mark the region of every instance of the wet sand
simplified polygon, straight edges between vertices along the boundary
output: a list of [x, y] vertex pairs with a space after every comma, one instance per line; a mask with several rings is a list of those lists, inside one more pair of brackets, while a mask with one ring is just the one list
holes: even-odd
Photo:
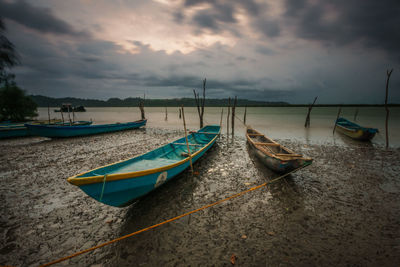
[[[266, 188], [260, 189], [214, 207], [114, 244], [74, 258], [58, 265], [87, 266], [95, 265], [106, 266], [231, 266], [231, 256], [236, 255], [236, 266], [348, 266], [399, 266], [400, 259], [400, 148], [393, 148], [388, 151], [370, 144], [354, 142], [343, 137], [344, 145], [325, 144], [307, 144], [297, 141], [277, 140], [295, 151], [314, 158], [313, 164]], [[187, 171], [127, 208], [115, 208], [101, 204], [67, 182], [66, 178], [81, 172], [143, 153], [181, 137], [184, 131], [168, 130], [148, 127], [143, 129], [85, 137], [52, 140], [38, 137], [4, 140], [0, 140], [0, 191], [1, 227], [0, 264], [25, 266], [42, 264], [138, 230], [200, 207], [267, 181], [278, 176], [261, 165], [251, 152], [243, 137], [236, 137], [233, 141], [222, 136], [206, 156], [194, 165], [199, 175], [193, 176]]]

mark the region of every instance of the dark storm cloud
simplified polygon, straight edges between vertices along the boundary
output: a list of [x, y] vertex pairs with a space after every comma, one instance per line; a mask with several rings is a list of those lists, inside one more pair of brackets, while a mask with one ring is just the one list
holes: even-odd
[[238, 1], [238, 4], [242, 6], [248, 13], [250, 15], [254, 16], [258, 16], [263, 8], [263, 6], [259, 4], [252, 0], [241, 0], [243, 1]]
[[51, 10], [47, 8], [42, 8], [33, 6], [23, 0], [19, 0], [15, 2], [9, 2], [4, 0], [0, 0], [0, 16], [16, 22], [28, 28], [44, 33], [61, 34], [68, 35], [81, 36], [85, 36], [90, 35], [86, 32], [81, 32], [77, 31], [70, 25], [64, 21], [54, 16]]
[[260, 18], [262, 19], [257, 19], [254, 23], [255, 28], [259, 31], [260, 31], [267, 37], [278, 37], [280, 34], [280, 27], [278, 23], [278, 22], [270, 20], [265, 18]]
[[217, 3], [216, 2], [216, 0], [185, 0], [184, 5], [188, 7], [193, 6], [194, 6], [206, 3], [211, 4]]
[[212, 31], [216, 33], [220, 31], [222, 24], [233, 24], [237, 22], [235, 15], [236, 10], [234, 5], [229, 2], [226, 3], [213, 3], [209, 8], [200, 10], [195, 13], [192, 19], [192, 23], [196, 26], [201, 29], [207, 29]]
[[295, 26], [295, 34], [301, 38], [320, 41], [326, 44], [344, 45], [359, 42], [363, 43], [364, 46], [378, 48], [391, 52], [400, 53], [400, 31], [398, 30], [400, 23], [400, 1], [396, 0], [385, 0], [381, 1], [369, 0], [360, 1], [356, 0], [321, 1], [313, 2], [302, 0], [287, 0], [285, 17]]

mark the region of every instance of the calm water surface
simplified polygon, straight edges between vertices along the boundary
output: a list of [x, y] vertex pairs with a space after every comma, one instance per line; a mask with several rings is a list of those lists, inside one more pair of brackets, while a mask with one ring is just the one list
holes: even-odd
[[[263, 133], [274, 139], [293, 139], [312, 144], [318, 143], [339, 144], [347, 145], [352, 144], [352, 140], [338, 133], [332, 134], [335, 119], [339, 108], [331, 107], [314, 107], [311, 114], [311, 128], [304, 129], [304, 124], [307, 112], [307, 107], [253, 107], [247, 109], [247, 123]], [[99, 124], [119, 122], [126, 122], [140, 119], [140, 110], [136, 107], [103, 107], [101, 108], [86, 108], [87, 112], [75, 113], [75, 120], [93, 120], [94, 124]], [[167, 107], [167, 121], [165, 107], [146, 107], [145, 110], [148, 121], [147, 125], [151, 127], [156, 127], [170, 129], [183, 129], [182, 120], [179, 119], [179, 111], [178, 107]], [[364, 126], [377, 127], [380, 131], [372, 141], [372, 145], [385, 145], [385, 111], [383, 107], [364, 107], [358, 109], [358, 114], [356, 122]], [[389, 131], [389, 138], [391, 146], [400, 147], [400, 108], [396, 107], [390, 108]], [[199, 122], [196, 107], [188, 107], [184, 109], [187, 126], [190, 130], [196, 130], [199, 126]], [[214, 107], [205, 107], [205, 124], [219, 124], [220, 122], [222, 108]], [[235, 110], [237, 118], [235, 122], [235, 135], [244, 136], [244, 128], [242, 123], [244, 112], [244, 108], [240, 107]], [[348, 107], [350, 108], [342, 108], [342, 116], [347, 118], [353, 121], [356, 108]], [[38, 119], [47, 119], [47, 108], [38, 108], [39, 114]], [[54, 108], [50, 108], [50, 114], [51, 118], [61, 118], [61, 113], [55, 113]], [[226, 117], [227, 109], [224, 107], [223, 126], [223, 133], [226, 133]], [[67, 119], [68, 114], [64, 113], [64, 118]]]

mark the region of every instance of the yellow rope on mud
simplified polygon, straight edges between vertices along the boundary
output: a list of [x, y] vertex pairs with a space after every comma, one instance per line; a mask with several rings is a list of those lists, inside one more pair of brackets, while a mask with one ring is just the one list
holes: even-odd
[[191, 211], [175, 217], [162, 222], [123, 236], [109, 241], [93, 247], [83, 250], [62, 258], [60, 258], [51, 262], [41, 265], [43, 267], [52, 265], [72, 258], [80, 255], [97, 249], [111, 244], [125, 239], [146, 231], [153, 229], [168, 223], [198, 212], [214, 206], [229, 200], [240, 196], [252, 191], [259, 189], [277, 181], [287, 176], [292, 173], [310, 165], [305, 165], [292, 171], [278, 177], [269, 181], [236, 194], [230, 196], [226, 198], [204, 206], [200, 208]]

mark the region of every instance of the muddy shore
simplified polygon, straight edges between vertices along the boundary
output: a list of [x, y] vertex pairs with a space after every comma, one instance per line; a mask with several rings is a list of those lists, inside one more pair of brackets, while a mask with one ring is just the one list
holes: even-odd
[[[314, 158], [312, 165], [293, 174], [279, 182], [206, 210], [114, 244], [77, 257], [59, 264], [71, 266], [231, 266], [231, 256], [235, 255], [236, 266], [400, 266], [400, 148], [387, 150], [365, 143], [345, 141], [345, 145], [323, 144], [307, 144], [285, 140], [277, 140], [295, 151]], [[278, 176], [261, 165], [251, 152], [243, 137], [237, 137], [233, 140], [222, 136], [204, 158], [194, 165], [199, 174], [193, 177], [187, 171], [127, 208], [109, 207], [94, 200], [66, 181], [69, 176], [140, 154], [172, 141], [183, 135], [183, 131], [169, 130], [148, 127], [144, 129], [69, 139], [52, 139], [36, 137], [0, 140], [0, 193], [1, 224], [0, 265], [36, 266], [130, 233], [200, 207], [265, 182]]]

